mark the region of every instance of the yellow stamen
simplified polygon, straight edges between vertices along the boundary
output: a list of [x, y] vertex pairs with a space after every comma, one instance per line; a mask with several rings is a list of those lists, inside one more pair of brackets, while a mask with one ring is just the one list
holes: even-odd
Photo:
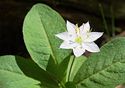
[[76, 33], [80, 33], [80, 30], [77, 23], [76, 25]]
[[75, 43], [76, 42], [81, 44], [82, 42], [82, 38], [80, 37], [78, 37], [75, 39]]

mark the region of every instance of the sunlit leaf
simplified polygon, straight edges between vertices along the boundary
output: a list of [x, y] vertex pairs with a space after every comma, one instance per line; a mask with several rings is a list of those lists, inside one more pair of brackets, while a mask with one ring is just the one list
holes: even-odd
[[0, 59], [0, 88], [40, 88], [39, 83], [40, 85], [40, 82], [36, 80], [26, 76], [27, 75], [24, 75], [22, 71], [21, 71], [19, 67], [16, 63], [15, 56], [11, 56], [10, 55], [6, 56], [1, 56]]
[[60, 62], [70, 54], [70, 50], [67, 50], [59, 49], [59, 47], [62, 41], [59, 39], [55, 37], [55, 34], [62, 32], [64, 32], [66, 30], [65, 23], [61, 16], [55, 11], [53, 10], [49, 7], [43, 4], [37, 4], [33, 6], [31, 10], [30, 10], [25, 18], [23, 27], [23, 31], [24, 39], [27, 49], [29, 52], [32, 58], [39, 66], [45, 70], [46, 70], [46, 68], [50, 57], [51, 55], [54, 60], [54, 61], [55, 64], [62, 63]]
[[101, 52], [93, 54], [87, 59], [79, 70], [77, 74], [74, 79], [74, 83], [76, 84], [78, 88], [114, 88], [119, 84], [121, 84], [125, 82], [125, 51], [125, 39], [124, 37], [122, 38], [118, 38], [114, 39], [110, 42], [105, 45], [101, 48]]

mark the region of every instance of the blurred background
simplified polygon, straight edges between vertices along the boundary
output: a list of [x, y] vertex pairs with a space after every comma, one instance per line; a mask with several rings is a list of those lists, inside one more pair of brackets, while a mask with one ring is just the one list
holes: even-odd
[[0, 55], [10, 54], [14, 54], [24, 56], [28, 55], [23, 40], [22, 29], [23, 21], [25, 16], [32, 6], [36, 3], [43, 3], [48, 5], [62, 15], [65, 20], [69, 19], [68, 20], [74, 23], [78, 23], [80, 25], [84, 22], [85, 22], [89, 21], [92, 29], [94, 31], [100, 31], [105, 33], [101, 39], [96, 42], [100, 45], [100, 46], [104, 44], [104, 43], [117, 36], [125, 36], [125, 0], [0, 0]]

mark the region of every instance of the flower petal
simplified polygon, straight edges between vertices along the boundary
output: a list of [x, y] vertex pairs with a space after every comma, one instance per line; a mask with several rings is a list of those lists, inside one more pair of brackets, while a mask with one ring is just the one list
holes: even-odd
[[72, 48], [69, 43], [68, 45], [68, 42], [64, 41], [60, 46], [60, 48], [67, 49], [71, 49]]
[[61, 39], [64, 40], [68, 40], [68, 32], [64, 32], [54, 35]]
[[98, 46], [93, 42], [89, 43], [83, 43], [82, 46], [84, 48], [88, 51], [93, 52], [99, 52], [100, 50]]
[[78, 57], [82, 55], [85, 51], [85, 49], [81, 47], [77, 46], [79, 47], [73, 48], [73, 52], [76, 57]]
[[74, 42], [68, 41], [64, 41], [60, 46], [60, 48], [67, 49], [74, 49], [72, 48], [78, 46], [78, 44]]
[[83, 33], [84, 33], [84, 23], [79, 27], [81, 35]]
[[67, 20], [67, 30], [69, 33], [70, 34], [75, 34], [75, 30], [76, 26], [72, 23]]
[[86, 33], [90, 31], [90, 26], [89, 22], [85, 23], [86, 24], [83, 23], [80, 27], [80, 32], [82, 33]]
[[[102, 36], [103, 34], [103, 32], [89, 32], [91, 33], [87, 33], [87, 37], [88, 36], [84, 41], [85, 42], [92, 42], [96, 40]], [[83, 34], [83, 36], [84, 36], [84, 35]]]

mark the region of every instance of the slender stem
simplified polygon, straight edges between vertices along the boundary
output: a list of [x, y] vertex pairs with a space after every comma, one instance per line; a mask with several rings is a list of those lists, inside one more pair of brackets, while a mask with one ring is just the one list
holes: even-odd
[[66, 88], [64, 84], [62, 83], [61, 82], [62, 88]]
[[73, 65], [73, 64], [75, 60], [75, 56], [73, 56], [73, 59], [69, 70], [68, 79], [68, 83], [70, 80], [71, 73]]
[[115, 21], [113, 9], [113, 8], [112, 4], [110, 8], [111, 13], [111, 17], [112, 29], [112, 37], [116, 36], [115, 35]]
[[103, 22], [105, 29], [105, 30], [110, 37], [110, 33], [109, 33], [107, 24], [104, 13], [103, 8], [101, 4], [99, 4], [100, 11], [102, 16]]
[[63, 82], [60, 82], [60, 87], [62, 88], [66, 88]]

